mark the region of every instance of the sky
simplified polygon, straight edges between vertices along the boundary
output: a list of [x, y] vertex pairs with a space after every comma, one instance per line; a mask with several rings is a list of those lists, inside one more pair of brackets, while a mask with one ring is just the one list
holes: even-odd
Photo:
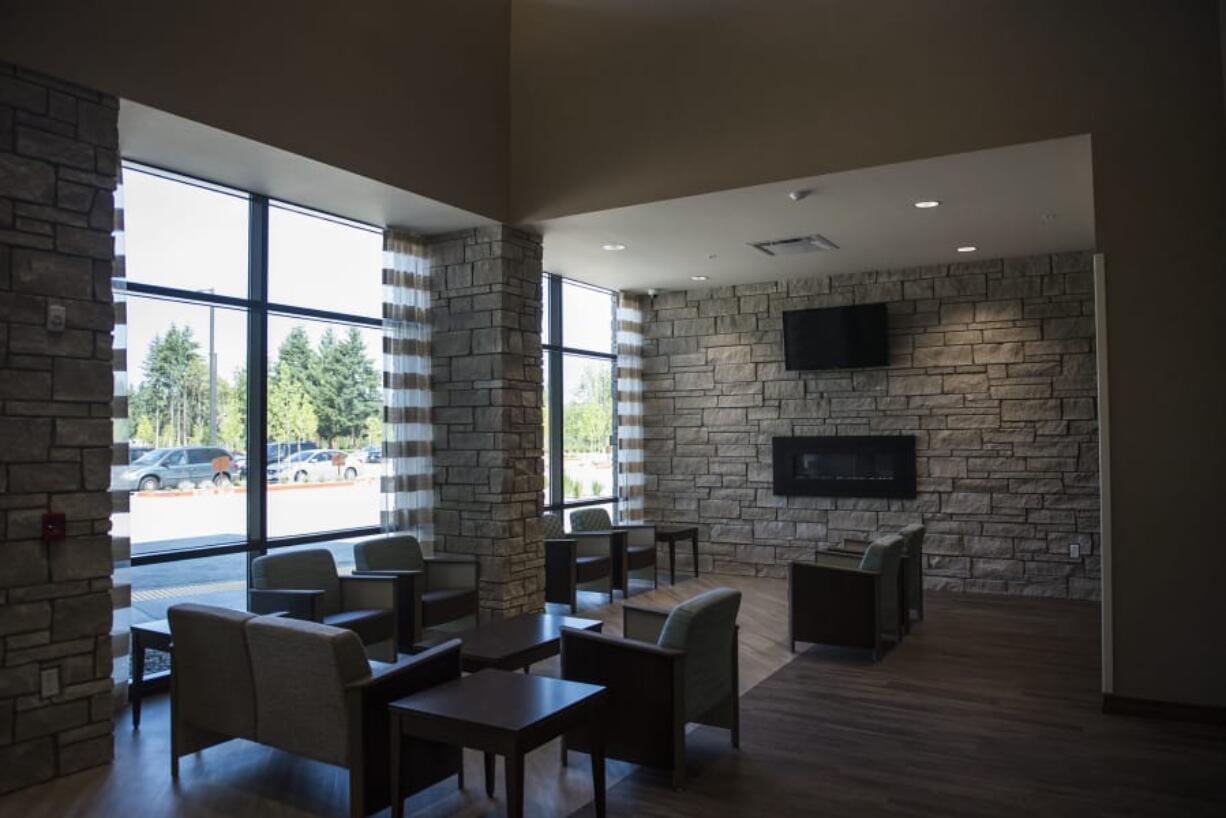
[[[219, 294], [246, 297], [248, 198], [186, 184], [125, 167], [124, 182], [126, 272], [129, 280], [193, 290], [212, 289]], [[274, 205], [269, 216], [269, 295], [273, 302], [376, 317], [382, 313], [382, 237], [377, 231], [350, 226]], [[130, 296], [128, 323], [129, 378], [132, 389], [141, 383], [144, 358], [151, 340], [174, 324], [191, 327], [203, 356], [208, 354], [210, 307], [135, 296]], [[214, 308], [215, 327], [214, 340], [219, 374], [230, 381], [246, 359], [246, 316], [241, 310]], [[295, 325], [302, 325], [316, 345], [327, 323], [271, 315], [269, 322], [269, 348], [274, 356], [282, 340]], [[369, 357], [381, 368], [381, 335], [378, 329], [361, 329]]]

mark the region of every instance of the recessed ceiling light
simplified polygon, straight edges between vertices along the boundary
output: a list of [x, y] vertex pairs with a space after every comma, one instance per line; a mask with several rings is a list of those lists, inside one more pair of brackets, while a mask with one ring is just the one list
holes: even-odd
[[693, 275], [690, 280], [697, 281], [707, 281], [709, 277], [705, 275]]
[[977, 251], [977, 246], [967, 245], [956, 248], [958, 253], [969, 253]]
[[626, 245], [619, 243], [607, 243], [602, 245], [602, 250], [612, 252], [622, 251], [626, 249]]
[[923, 200], [914, 202], [914, 207], [921, 209], [930, 209], [940, 206], [941, 202], [936, 200]]

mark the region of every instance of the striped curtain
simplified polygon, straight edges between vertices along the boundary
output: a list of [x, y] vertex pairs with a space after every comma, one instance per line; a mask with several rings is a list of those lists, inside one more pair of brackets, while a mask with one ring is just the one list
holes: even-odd
[[619, 520], [623, 522], [638, 522], [644, 519], [645, 491], [642, 366], [642, 344], [643, 296], [622, 291], [619, 295], [617, 315], [617, 428], [619, 485]]
[[120, 169], [114, 196], [114, 227], [113, 232], [114, 254], [112, 285], [113, 294], [114, 324], [112, 345], [113, 387], [112, 415], [113, 423], [113, 440], [111, 466], [112, 505], [111, 524], [112, 557], [114, 562], [112, 597], [113, 613], [111, 633], [113, 662], [112, 675], [117, 708], [126, 704], [129, 670], [131, 602], [129, 493], [126, 488], [116, 489], [117, 479], [129, 466], [129, 430], [127, 356], [127, 318], [123, 182]]
[[385, 531], [414, 534], [425, 549], [433, 548], [433, 510], [434, 504], [431, 409], [431, 342], [429, 273], [424, 245], [411, 235], [391, 227], [384, 232], [383, 274], [384, 294], [383, 316], [384, 388], [384, 427], [381, 525]]

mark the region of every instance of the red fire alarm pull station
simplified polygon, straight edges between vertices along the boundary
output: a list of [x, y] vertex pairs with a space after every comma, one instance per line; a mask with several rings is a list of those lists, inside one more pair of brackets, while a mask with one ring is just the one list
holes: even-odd
[[64, 513], [45, 513], [42, 517], [42, 524], [43, 540], [44, 544], [50, 544], [53, 542], [60, 541], [66, 538], [66, 517]]

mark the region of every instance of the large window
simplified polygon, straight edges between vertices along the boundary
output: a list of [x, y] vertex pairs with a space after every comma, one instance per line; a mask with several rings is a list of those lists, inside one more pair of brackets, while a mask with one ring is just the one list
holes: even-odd
[[612, 292], [547, 274], [544, 278], [543, 336], [545, 369], [545, 509], [563, 513], [579, 507], [603, 506], [609, 509], [611, 518], [616, 516], [615, 381], [615, 300]]
[[242, 605], [248, 559], [268, 550], [378, 531], [382, 428], [381, 231], [366, 225], [135, 164], [124, 163], [124, 185], [128, 371], [131, 465], [122, 475], [130, 494], [134, 608], [137, 619], [153, 618], [170, 604], [188, 599]]

